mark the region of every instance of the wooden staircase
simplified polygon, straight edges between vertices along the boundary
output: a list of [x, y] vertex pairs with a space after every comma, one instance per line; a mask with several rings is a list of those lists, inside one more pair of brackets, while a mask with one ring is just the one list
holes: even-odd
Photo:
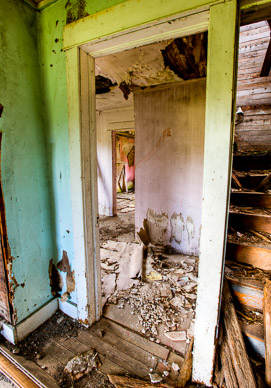
[[234, 296], [236, 309], [239, 314], [241, 327], [247, 341], [255, 352], [264, 357], [263, 312], [263, 290], [266, 279], [270, 279], [271, 263], [271, 189], [270, 183], [271, 161], [271, 154], [266, 153], [262, 154], [244, 154], [234, 155], [233, 162], [233, 170], [227, 247], [225, 276], [228, 280]]

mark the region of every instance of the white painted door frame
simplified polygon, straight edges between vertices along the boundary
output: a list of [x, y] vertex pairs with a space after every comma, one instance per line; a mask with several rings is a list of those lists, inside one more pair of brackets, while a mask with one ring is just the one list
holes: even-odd
[[[207, 86], [202, 217], [198, 294], [196, 314], [193, 366], [193, 380], [211, 386], [222, 271], [227, 217], [229, 177], [230, 178], [233, 122], [234, 76], [235, 70], [236, 0], [226, 2], [214, 1], [210, 9], [203, 0], [190, 0], [188, 7], [186, 0], [177, 6], [184, 14], [177, 13], [171, 16], [147, 23], [145, 13], [141, 12], [142, 23], [136, 28], [132, 24], [121, 32], [122, 26], [105, 26], [106, 17], [119, 22], [125, 20], [125, 12], [130, 14], [139, 3], [145, 1], [131, 0], [124, 3], [123, 9], [117, 6], [111, 8], [113, 15], [97, 14], [67, 26], [64, 31], [64, 48], [66, 49], [69, 123], [69, 139], [73, 225], [78, 318], [83, 322], [92, 324], [101, 317], [101, 300], [98, 219], [97, 193], [97, 166], [95, 112], [95, 73], [94, 58], [118, 52], [165, 39], [189, 35], [209, 30], [208, 47]], [[155, 0], [154, 12], [163, 12], [167, 16], [163, 0]], [[204, 9], [195, 9], [192, 3], [199, 4], [205, 3]], [[99, 32], [99, 28], [107, 28], [106, 32]]]

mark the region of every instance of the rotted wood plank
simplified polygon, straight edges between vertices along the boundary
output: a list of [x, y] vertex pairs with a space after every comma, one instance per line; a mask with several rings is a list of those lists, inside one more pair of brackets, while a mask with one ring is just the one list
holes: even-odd
[[245, 337], [244, 337], [246, 342], [248, 342], [250, 346], [256, 354], [260, 354], [262, 356], [261, 357], [265, 358], [265, 353], [264, 332], [264, 325], [259, 323], [247, 323], [240, 322], [241, 329]]
[[271, 233], [271, 216], [267, 215], [248, 214], [240, 213], [236, 213], [230, 212], [229, 217], [229, 224], [234, 228], [240, 229], [243, 230], [250, 230], [250, 229], [262, 232]]
[[244, 245], [232, 243], [227, 244], [226, 258], [229, 260], [233, 260], [252, 265], [257, 268], [260, 268], [267, 271], [271, 270], [271, 249], [263, 248], [251, 245]]
[[245, 280], [241, 278], [239, 279], [232, 279], [228, 278], [229, 284], [232, 290], [234, 298], [236, 298], [237, 302], [242, 305], [248, 308], [251, 308], [262, 311], [263, 309], [263, 284], [259, 282], [249, 283], [246, 278]]
[[248, 206], [260, 208], [271, 208], [271, 195], [269, 194], [262, 193], [258, 192], [232, 192], [231, 195], [231, 203], [235, 205], [242, 206]]
[[264, 289], [264, 327], [265, 349], [265, 376], [266, 382], [270, 388], [271, 386], [271, 281], [267, 280]]
[[237, 387], [257, 388], [257, 387], [252, 369], [250, 363], [246, 350], [241, 330], [239, 324], [232, 298], [228, 284], [225, 279], [223, 290], [222, 308], [223, 324], [225, 328], [226, 339], [229, 349], [232, 362], [233, 369], [234, 369], [238, 384]]

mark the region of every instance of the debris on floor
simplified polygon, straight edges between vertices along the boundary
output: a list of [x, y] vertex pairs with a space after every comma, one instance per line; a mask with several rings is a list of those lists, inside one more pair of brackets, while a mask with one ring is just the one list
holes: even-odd
[[134, 212], [135, 210], [135, 195], [133, 192], [127, 193], [117, 193], [117, 211], [120, 213], [127, 213]]
[[109, 240], [101, 245], [100, 251], [102, 280], [102, 296], [104, 301], [117, 290], [126, 290], [139, 282], [139, 277], [141, 276], [143, 263], [143, 245], [138, 243], [130, 243], [111, 241]]
[[[143, 328], [141, 333], [152, 341], [159, 343], [158, 332], [158, 328], [163, 327], [164, 335], [173, 341], [184, 341], [188, 342], [193, 336], [193, 329], [194, 323], [197, 292], [197, 281], [198, 261], [197, 257], [178, 254], [155, 254], [152, 248], [149, 247], [147, 256], [144, 261], [143, 265], [142, 280], [137, 279], [128, 289], [119, 289], [117, 286], [115, 290], [107, 299], [107, 305], [113, 304], [117, 305], [119, 309], [123, 309], [127, 303], [130, 306], [132, 315], [136, 315]], [[129, 265], [126, 270], [126, 278], [129, 271]], [[115, 259], [117, 263], [117, 256]]]
[[90, 350], [88, 351], [80, 354], [76, 356], [69, 361], [68, 362], [64, 370], [65, 372], [69, 373], [72, 379], [73, 380], [77, 380], [79, 379], [93, 370], [98, 368], [100, 364], [99, 357], [98, 359], [98, 355], [94, 350]]

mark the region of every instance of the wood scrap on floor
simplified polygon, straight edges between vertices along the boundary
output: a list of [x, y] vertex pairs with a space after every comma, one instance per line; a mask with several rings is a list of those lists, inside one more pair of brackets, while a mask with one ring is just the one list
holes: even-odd
[[194, 339], [194, 337], [193, 336], [189, 344], [188, 348], [186, 352], [184, 361], [180, 370], [179, 376], [177, 380], [177, 387], [184, 388], [187, 382], [191, 379], [192, 373], [192, 354]]
[[231, 294], [227, 281], [225, 280], [223, 289], [222, 310], [222, 320], [223, 340], [221, 346], [221, 363], [227, 387], [244, 387], [255, 388], [257, 387], [255, 379], [247, 353], [242, 334], [237, 317]]
[[264, 328], [265, 350], [265, 376], [266, 382], [270, 388], [271, 386], [271, 281], [267, 279], [264, 289]]

